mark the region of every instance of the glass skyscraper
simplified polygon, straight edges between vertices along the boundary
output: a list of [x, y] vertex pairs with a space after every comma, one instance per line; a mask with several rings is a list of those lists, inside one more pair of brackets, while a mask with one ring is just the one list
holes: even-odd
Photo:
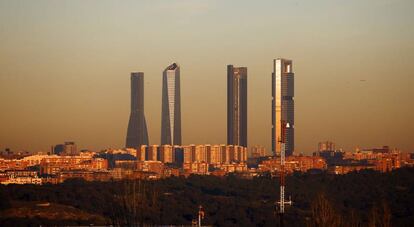
[[132, 72], [131, 75], [131, 110], [127, 132], [126, 143], [126, 148], [131, 148], [140, 149], [141, 145], [149, 145], [147, 127], [144, 112], [144, 73], [140, 72]]
[[281, 151], [281, 147], [282, 133], [284, 133], [285, 143], [285, 152], [286, 156], [292, 155], [294, 151], [294, 75], [292, 67], [292, 61], [290, 60], [278, 58], [273, 61], [272, 86], [272, 150], [275, 155], [279, 155]]
[[228, 65], [227, 68], [227, 145], [237, 145], [247, 147], [247, 67], [233, 67], [233, 65]]
[[163, 71], [162, 99], [161, 141], [162, 146], [163, 145], [167, 144], [172, 145], [181, 145], [181, 116], [180, 93], [180, 68], [178, 64], [174, 63], [169, 66]]

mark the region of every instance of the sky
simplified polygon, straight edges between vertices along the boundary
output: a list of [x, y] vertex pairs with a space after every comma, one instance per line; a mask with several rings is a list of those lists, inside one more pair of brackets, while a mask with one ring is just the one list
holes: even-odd
[[277, 0], [248, 1], [244, 0], [225, 0], [221, 1], [185, 0], [112, 1], [104, 0], [37, 0], [0, 0], [0, 150], [7, 148], [14, 150], [49, 151], [51, 145], [75, 140], [79, 148], [96, 150], [124, 147], [130, 108], [130, 71], [141, 71], [145, 73], [145, 111], [151, 145], [160, 143], [162, 70], [174, 61], [181, 65], [182, 144], [226, 144], [226, 64], [248, 67], [248, 145], [264, 145], [270, 154], [271, 144], [271, 76], [273, 59], [281, 57], [292, 60], [295, 79], [295, 153], [310, 154], [316, 150], [318, 142], [328, 140], [335, 142], [338, 148], [349, 150], [387, 145], [414, 153], [414, 63], [414, 0], [312, 0], [281, 1]]

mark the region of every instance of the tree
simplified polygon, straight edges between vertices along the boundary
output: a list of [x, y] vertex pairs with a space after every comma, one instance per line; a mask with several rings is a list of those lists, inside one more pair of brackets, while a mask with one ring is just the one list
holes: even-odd
[[342, 222], [341, 220], [341, 216], [337, 214], [334, 208], [331, 203], [326, 197], [324, 193], [320, 193], [312, 203], [311, 205], [312, 221], [313, 226], [324, 227], [334, 227], [341, 226]]

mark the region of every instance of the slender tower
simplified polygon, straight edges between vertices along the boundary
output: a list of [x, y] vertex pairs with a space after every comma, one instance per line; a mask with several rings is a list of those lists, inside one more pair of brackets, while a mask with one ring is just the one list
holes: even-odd
[[[275, 155], [281, 155], [282, 137], [284, 137], [285, 142], [285, 152], [286, 156], [292, 155], [294, 151], [294, 74], [292, 70], [292, 61], [286, 59], [278, 58], [273, 61], [272, 86], [272, 150]], [[282, 123], [289, 125], [284, 132], [282, 129]]]
[[161, 134], [161, 144], [163, 145], [167, 144], [172, 145], [181, 145], [182, 141], [181, 134], [181, 116], [180, 93], [180, 68], [178, 64], [174, 63], [169, 66], [163, 71], [162, 99], [162, 111]]
[[148, 135], [146, 122], [144, 112], [144, 73], [140, 72], [132, 72], [131, 75], [131, 110], [127, 132], [126, 143], [126, 148], [131, 148], [140, 149], [141, 145], [148, 145]]
[[227, 68], [227, 145], [237, 145], [247, 147], [247, 67], [233, 67], [233, 65], [228, 65]]

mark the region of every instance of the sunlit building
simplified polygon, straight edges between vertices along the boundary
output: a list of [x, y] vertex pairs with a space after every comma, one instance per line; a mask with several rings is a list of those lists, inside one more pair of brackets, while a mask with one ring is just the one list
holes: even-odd
[[265, 147], [258, 145], [251, 147], [251, 157], [253, 158], [257, 158], [266, 156], [266, 151]]
[[181, 125], [180, 84], [180, 68], [175, 62], [164, 70], [163, 74], [162, 97], [162, 111], [161, 134], [161, 145], [167, 144], [172, 145], [181, 145]]
[[195, 161], [196, 157], [196, 146], [194, 144], [190, 144], [192, 145], [183, 146], [183, 157], [184, 155], [183, 162], [186, 163], [190, 163]]
[[279, 155], [281, 151], [281, 145], [282, 133], [284, 133], [285, 139], [285, 152], [286, 156], [292, 155], [294, 151], [294, 75], [292, 67], [292, 61], [290, 60], [278, 58], [273, 61], [272, 86], [272, 150], [275, 155]]
[[152, 145], [148, 147], [146, 153], [146, 158], [145, 160], [151, 161], [155, 161], [159, 160], [159, 146], [157, 145]]
[[195, 161], [198, 162], [207, 162], [207, 146], [203, 145], [197, 145], [195, 151]]
[[210, 163], [213, 164], [219, 164], [224, 162], [225, 156], [225, 145], [213, 145], [212, 147], [211, 145]]
[[160, 161], [164, 163], [170, 163], [174, 162], [174, 150], [173, 146], [169, 145], [161, 145], [159, 149], [159, 153]]
[[331, 151], [335, 151], [335, 143], [334, 143], [330, 141], [325, 141], [323, 142], [319, 142], [318, 145], [318, 152]]

